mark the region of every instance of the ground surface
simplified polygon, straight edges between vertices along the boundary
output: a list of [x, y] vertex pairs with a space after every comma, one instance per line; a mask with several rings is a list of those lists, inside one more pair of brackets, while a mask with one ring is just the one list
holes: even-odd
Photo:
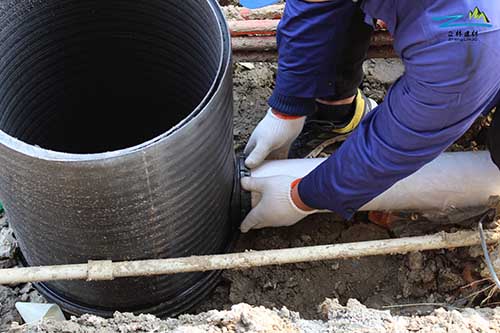
[[500, 310], [477, 310], [468, 309], [462, 312], [439, 309], [426, 317], [406, 317], [392, 316], [389, 311], [381, 311], [369, 309], [354, 300], [350, 300], [345, 308], [335, 300], [327, 300], [317, 309], [321, 316], [321, 320], [310, 321], [301, 319], [299, 314], [292, 312], [285, 308], [278, 310], [270, 310], [263, 307], [252, 307], [246, 304], [234, 305], [230, 311], [212, 311], [195, 316], [186, 315], [176, 319], [169, 319], [162, 321], [150, 315], [135, 316], [128, 314], [116, 313], [113, 319], [107, 320], [91, 316], [85, 316], [81, 318], [74, 318], [68, 322], [50, 322], [34, 325], [28, 325], [12, 329], [12, 333], [31, 332], [79, 332], [83, 333], [100, 332], [155, 332], [198, 333], [206, 332], [213, 333], [234, 332], [271, 333], [276, 332], [297, 333], [301, 332], [310, 333], [330, 332], [345, 333], [406, 333], [413, 332], [432, 333], [459, 332], [464, 333], [480, 332], [487, 333], [500, 331]]
[[[215, 309], [229, 310], [233, 304], [243, 303], [270, 308], [280, 308], [285, 306], [291, 311], [299, 312], [301, 317], [308, 320], [324, 318], [316, 307], [327, 298], [336, 298], [343, 304], [353, 297], [370, 307], [391, 310], [393, 314], [428, 314], [443, 305], [449, 309], [478, 305], [486, 294], [480, 291], [475, 299], [474, 294], [492, 283], [486, 282], [473, 287], [462, 288], [479, 277], [478, 272], [483, 268], [478, 249], [463, 249], [453, 251], [438, 251], [399, 256], [390, 256], [315, 263], [310, 263], [225, 272], [222, 280], [213, 293], [191, 313], [197, 314]], [[387, 229], [369, 222], [366, 214], [360, 214], [348, 223], [331, 214], [313, 216], [292, 228], [254, 231], [240, 238], [235, 251], [272, 249], [369, 240], [424, 234], [442, 230], [450, 231], [471, 226], [447, 221], [438, 223], [412, 218], [404, 218], [394, 227]], [[251, 132], [267, 109], [266, 100], [272, 91], [276, 64], [236, 64], [235, 69], [235, 145], [237, 150], [242, 150]], [[364, 93], [380, 102], [387, 88], [403, 71], [401, 64], [395, 60], [385, 61], [370, 60], [365, 65], [367, 77], [363, 85]], [[13, 303], [20, 300], [38, 302], [43, 300], [30, 285], [21, 285], [14, 288], [0, 287], [0, 333], [12, 322], [20, 320]], [[2, 219], [0, 242], [0, 268], [12, 267], [16, 263], [13, 257], [15, 241]], [[458, 150], [476, 149], [481, 144], [475, 142], [482, 128], [480, 124], [453, 149]], [[149, 316], [136, 319], [121, 315], [108, 324], [119, 332], [124, 325], [132, 325], [137, 320], [146, 325], [150, 321], [157, 322]], [[164, 327], [180, 327], [188, 320], [193, 320], [201, 326], [208, 317], [220, 315], [214, 312], [196, 317], [184, 317], [179, 321], [167, 321]], [[222, 313], [224, 318], [234, 318], [227, 321], [227, 325], [237, 327], [248, 319], [238, 317], [239, 308], [230, 313]], [[88, 318], [76, 320], [71, 324], [91, 327], [80, 332], [92, 332], [92, 325], [99, 325], [100, 319]], [[438, 312], [433, 318], [455, 318], [459, 314]], [[294, 320], [284, 316], [292, 321], [285, 321], [282, 331], [293, 332], [287, 328], [297, 324]], [[319, 325], [324, 328], [336, 323], [302, 322], [306, 325]], [[274, 313], [259, 309], [250, 312], [264, 313], [279, 321]], [[51, 331], [42, 325], [38, 331]], [[350, 327], [343, 332], [358, 332]], [[390, 328], [374, 332], [392, 332]], [[248, 332], [253, 331], [247, 328], [235, 331]], [[390, 315], [373, 312], [384, 318]], [[421, 319], [422, 323], [435, 319]], [[188, 332], [180, 328], [175, 332]], [[56, 324], [53, 331], [58, 332]]]
[[[410, 303], [443, 303], [463, 306], [471, 300], [466, 296], [474, 290], [460, 288], [470, 283], [470, 266], [477, 270], [480, 260], [472, 257], [467, 249], [452, 251], [441, 251], [401, 256], [364, 258], [357, 260], [300, 264], [241, 271], [224, 272], [223, 281], [210, 298], [200, 305], [197, 311], [205, 311], [216, 308], [229, 308], [231, 304], [242, 302], [270, 307], [286, 306], [291, 310], [300, 312], [307, 319], [318, 318], [314, 305], [322, 302], [325, 297], [338, 298], [342, 303], [353, 297], [372, 307], [381, 308], [390, 305]], [[443, 230], [453, 231], [464, 226], [456, 223], [432, 223], [423, 228], [421, 222], [416, 221], [413, 226], [403, 219], [391, 231], [368, 222], [367, 214], [358, 214], [352, 222], [342, 221], [332, 214], [312, 216], [292, 228], [284, 229], [254, 231], [242, 236], [235, 251], [272, 249], [380, 239], [402, 236], [412, 236]], [[274, 64], [236, 64], [235, 69], [235, 144], [238, 151], [242, 149], [252, 131], [267, 109], [266, 100], [272, 91], [276, 68]], [[403, 72], [404, 68], [399, 60], [370, 60], [365, 63], [366, 78], [362, 86], [364, 93], [378, 102], [382, 101], [387, 89]], [[479, 145], [473, 141], [482, 127], [478, 125], [467, 139], [455, 146], [455, 150], [469, 150]], [[394, 308], [404, 312], [431, 311], [436, 305]]]

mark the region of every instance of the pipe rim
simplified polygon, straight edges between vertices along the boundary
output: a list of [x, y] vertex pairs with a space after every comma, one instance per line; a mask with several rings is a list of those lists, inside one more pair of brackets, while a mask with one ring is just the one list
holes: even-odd
[[10, 135], [0, 129], [0, 142], [7, 148], [26, 156], [48, 161], [67, 162], [81, 162], [100, 161], [129, 155], [145, 149], [153, 147], [174, 134], [183, 127], [202, 113], [207, 105], [214, 99], [220, 89], [220, 83], [225, 76], [232, 62], [231, 57], [231, 39], [227, 22], [219, 5], [215, 0], [208, 0], [213, 16], [219, 18], [218, 32], [220, 35], [220, 56], [218, 60], [218, 67], [216, 75], [212, 84], [199, 104], [195, 107], [193, 111], [178, 123], [163, 133], [151, 139], [139, 144], [129, 147], [107, 152], [82, 154], [61, 152], [43, 148], [29, 144]]
[[[176, 316], [181, 314], [194, 307], [194, 299], [202, 300], [206, 298], [219, 282], [223, 271], [219, 271], [205, 272], [204, 277], [198, 281], [195, 285], [178, 296], [174, 300], [168, 301], [168, 300], [158, 304], [144, 308], [126, 310], [121, 312], [130, 312], [138, 314], [143, 313], [150, 313], [159, 316]], [[112, 317], [117, 310], [89, 306], [80, 304], [58, 294], [51, 289], [44, 283], [34, 283], [35, 288], [45, 297], [51, 302], [64, 305], [63, 311], [72, 315], [80, 316], [83, 313], [104, 317]], [[183, 299], [179, 303], [178, 299]]]

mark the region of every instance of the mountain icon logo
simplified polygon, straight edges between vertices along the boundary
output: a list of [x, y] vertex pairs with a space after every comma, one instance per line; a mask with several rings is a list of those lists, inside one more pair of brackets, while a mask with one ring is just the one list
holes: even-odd
[[469, 11], [469, 19], [471, 20], [478, 19], [476, 20], [481, 20], [481, 19], [486, 23], [490, 23], [490, 21], [485, 13], [481, 11], [478, 7], [475, 7], [474, 10]]

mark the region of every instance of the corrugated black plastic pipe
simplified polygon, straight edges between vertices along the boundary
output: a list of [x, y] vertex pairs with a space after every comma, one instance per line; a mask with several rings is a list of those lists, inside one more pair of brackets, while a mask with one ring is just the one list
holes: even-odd
[[[222, 253], [226, 251], [235, 232], [230, 212], [235, 170], [232, 134], [232, 90], [230, 41], [227, 28], [216, 0], [34, 0], [9, 2], [0, 9], [0, 198], [4, 204], [27, 265], [69, 264], [85, 262], [89, 259], [131, 260]], [[125, 279], [108, 282], [62, 282], [39, 284], [38, 289], [50, 300], [62, 305], [67, 312], [78, 314], [84, 312], [110, 316], [114, 310], [173, 315], [185, 310], [201, 299], [216, 283], [218, 273], [198, 273], [162, 277]]]

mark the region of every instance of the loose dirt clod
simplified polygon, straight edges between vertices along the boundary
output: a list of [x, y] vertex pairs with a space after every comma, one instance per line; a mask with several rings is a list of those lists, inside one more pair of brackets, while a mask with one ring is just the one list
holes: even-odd
[[17, 244], [15, 239], [13, 235], [13, 231], [9, 228], [5, 227], [5, 228], [0, 229], [0, 260], [12, 258], [17, 247]]

